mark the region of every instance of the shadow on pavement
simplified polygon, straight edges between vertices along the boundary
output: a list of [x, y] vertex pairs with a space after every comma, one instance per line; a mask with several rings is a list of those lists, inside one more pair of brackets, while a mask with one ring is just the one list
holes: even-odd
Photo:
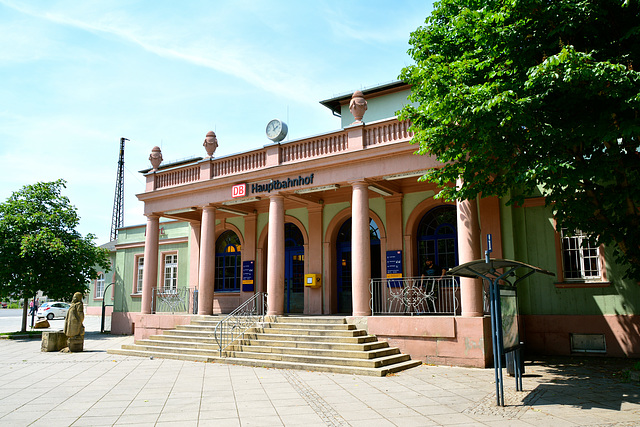
[[582, 409], [591, 409], [596, 408], [620, 410], [623, 403], [640, 404], [640, 381], [629, 381], [623, 372], [629, 369], [638, 361], [634, 359], [587, 357], [555, 357], [536, 360], [526, 364], [525, 370], [534, 370], [534, 376], [536, 371], [543, 370], [544, 374], [539, 374], [539, 385], [525, 398], [523, 404], [531, 406], [560, 405], [568, 405]]

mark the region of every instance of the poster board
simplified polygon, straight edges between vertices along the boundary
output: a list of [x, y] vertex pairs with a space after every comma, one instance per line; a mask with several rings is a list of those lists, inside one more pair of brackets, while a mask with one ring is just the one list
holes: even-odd
[[519, 330], [517, 297], [516, 288], [512, 287], [506, 287], [500, 286], [500, 297], [501, 317], [503, 344], [503, 352], [507, 353], [516, 349], [520, 345]]

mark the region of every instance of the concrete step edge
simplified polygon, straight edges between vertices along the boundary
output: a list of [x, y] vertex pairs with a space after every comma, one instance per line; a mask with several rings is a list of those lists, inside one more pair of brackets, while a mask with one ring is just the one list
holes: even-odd
[[144, 352], [156, 352], [176, 354], [195, 355], [206, 357], [219, 357], [219, 349], [197, 349], [181, 347], [148, 346], [144, 345], [126, 344], [122, 346], [122, 350], [130, 350]]
[[301, 355], [310, 357], [315, 356], [320, 357], [325, 356], [349, 359], [370, 360], [382, 357], [402, 354], [398, 348], [390, 347], [366, 351], [354, 349], [352, 350], [326, 349], [314, 349], [302, 347], [287, 347], [263, 346], [240, 344], [229, 346], [228, 351], [262, 353], [266, 354]]
[[251, 359], [235, 358], [225, 358], [219, 362], [224, 363], [247, 366], [270, 368], [298, 370], [303, 370], [319, 372], [327, 372], [331, 373], [352, 375], [375, 376], [380, 377], [414, 367], [422, 363], [418, 361], [414, 361], [400, 363], [395, 366], [389, 366], [381, 368], [373, 368], [333, 365], [309, 364], [302, 365], [292, 362], [264, 361]]
[[222, 360], [220, 357], [204, 356], [193, 354], [168, 353], [157, 351], [146, 351], [122, 349], [110, 349], [106, 352], [109, 354], [151, 358], [151, 357], [158, 358], [180, 360], [199, 362], [219, 362]]
[[294, 355], [290, 354], [266, 353], [259, 353], [248, 351], [237, 352], [226, 350], [225, 355], [232, 358], [240, 358], [261, 360], [294, 362], [302, 365], [313, 364], [325, 364], [377, 368], [396, 363], [403, 362], [411, 358], [407, 355], [401, 354], [380, 357], [373, 359], [361, 359], [337, 357], [319, 356]]
[[239, 341], [245, 345], [270, 346], [293, 348], [325, 349], [329, 350], [333, 349], [337, 350], [358, 351], [367, 351], [379, 349], [389, 348], [389, 344], [384, 341], [376, 341], [361, 343], [344, 343], [328, 341], [318, 342], [320, 341], [302, 341], [280, 340], [268, 340], [250, 339], [246, 338]]

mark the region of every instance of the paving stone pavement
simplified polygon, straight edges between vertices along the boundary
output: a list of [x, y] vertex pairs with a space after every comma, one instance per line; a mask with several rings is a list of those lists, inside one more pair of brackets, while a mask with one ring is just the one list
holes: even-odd
[[623, 382], [618, 373], [623, 365], [631, 366], [632, 361], [605, 359], [551, 359], [527, 363], [522, 392], [516, 392], [514, 379], [505, 375], [505, 407], [496, 407], [494, 370], [424, 365], [383, 378], [292, 370], [285, 370], [114, 355], [107, 354], [106, 349], [132, 342], [132, 337], [87, 332], [83, 353], [44, 353], [40, 351], [40, 339], [0, 340], [0, 426], [306, 426], [403, 426], [640, 426], [640, 382]]

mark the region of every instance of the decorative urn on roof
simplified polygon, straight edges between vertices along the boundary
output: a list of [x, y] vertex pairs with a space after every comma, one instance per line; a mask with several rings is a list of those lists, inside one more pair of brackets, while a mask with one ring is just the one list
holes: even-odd
[[161, 150], [158, 146], [153, 147], [153, 148], [149, 157], [149, 160], [152, 166], [153, 170], [157, 170], [161, 163], [163, 159], [162, 155]]
[[367, 109], [367, 102], [364, 97], [362, 91], [358, 90], [353, 93], [352, 98], [349, 105], [350, 110], [356, 121], [352, 124], [358, 124], [362, 123], [362, 119]]
[[212, 157], [215, 151], [218, 146], [217, 138], [214, 132], [213, 131], [209, 131], [206, 135], [203, 145], [205, 148], [207, 153], [207, 157]]

